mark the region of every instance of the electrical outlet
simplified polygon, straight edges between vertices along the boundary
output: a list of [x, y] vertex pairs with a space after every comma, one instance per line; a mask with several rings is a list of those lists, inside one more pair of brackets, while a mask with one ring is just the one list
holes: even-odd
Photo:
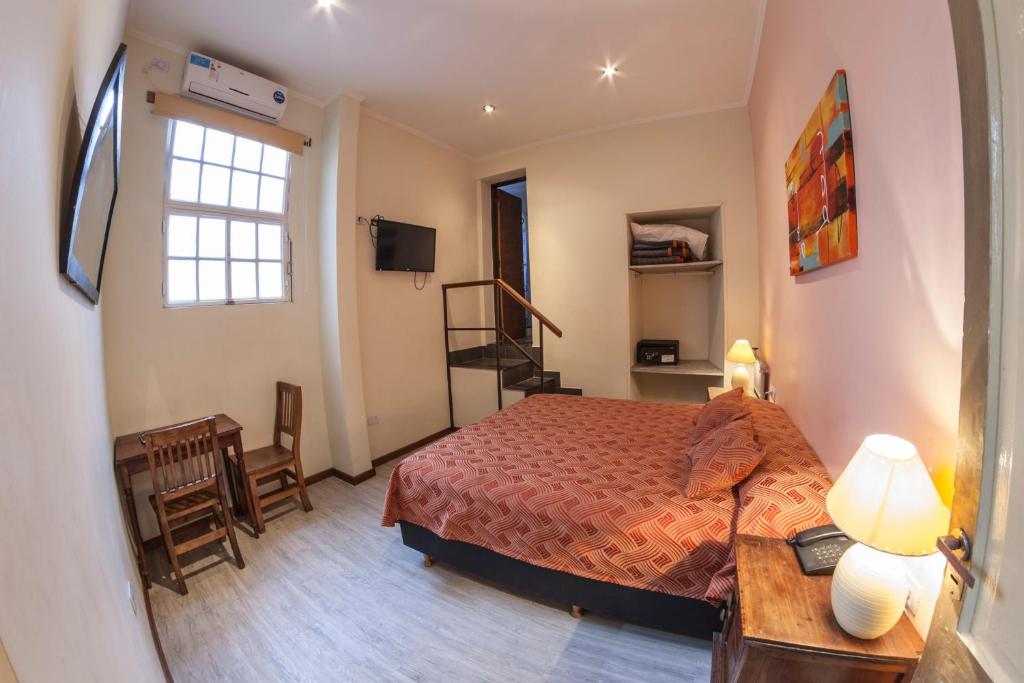
[[906, 610], [912, 616], [916, 616], [920, 608], [923, 590], [921, 584], [913, 574], [908, 571], [908, 585], [909, 589], [906, 604]]
[[135, 593], [135, 587], [134, 582], [129, 579], [126, 583], [127, 583], [127, 594], [129, 602], [133, 612], [133, 614], [137, 616], [138, 612], [137, 603]]
[[372, 415], [367, 417], [367, 423], [371, 426], [379, 424], [379, 415]]

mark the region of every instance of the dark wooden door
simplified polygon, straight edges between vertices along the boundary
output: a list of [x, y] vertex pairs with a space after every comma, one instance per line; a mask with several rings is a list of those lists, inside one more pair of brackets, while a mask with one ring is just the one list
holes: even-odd
[[[503, 191], [498, 187], [492, 187], [492, 212], [495, 277], [502, 279], [520, 294], [525, 296], [524, 261], [522, 212], [522, 199]], [[508, 295], [503, 293], [500, 325], [507, 335], [517, 340], [526, 337], [526, 311]]]

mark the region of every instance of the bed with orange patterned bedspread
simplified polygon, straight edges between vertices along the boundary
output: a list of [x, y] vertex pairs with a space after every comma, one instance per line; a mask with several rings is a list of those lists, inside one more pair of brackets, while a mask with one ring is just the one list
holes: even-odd
[[688, 442], [700, 405], [669, 404], [545, 394], [532, 396], [438, 441], [398, 463], [390, 477], [382, 524], [389, 527], [401, 520], [424, 528], [441, 538], [473, 544], [528, 564], [622, 586], [719, 603], [733, 588], [732, 542], [736, 532], [783, 537], [797, 530], [829, 522], [823, 500], [831, 483], [810, 446], [780, 407], [761, 401], [749, 401], [755, 424], [755, 438], [766, 446], [765, 460], [741, 485], [697, 500], [683, 496], [689, 470]]

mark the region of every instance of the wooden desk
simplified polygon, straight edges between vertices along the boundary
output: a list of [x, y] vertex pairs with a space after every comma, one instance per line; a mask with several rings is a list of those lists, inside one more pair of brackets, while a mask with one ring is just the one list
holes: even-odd
[[792, 548], [783, 540], [737, 535], [735, 543], [737, 586], [728, 605], [723, 631], [715, 634], [713, 645], [712, 681], [734, 683], [750, 681], [764, 682], [780, 680], [817, 683], [846, 682], [905, 682], [911, 679], [923, 649], [923, 642], [905, 614], [891, 631], [876, 640], [862, 640], [849, 635], [840, 628], [832, 613], [830, 597], [831, 576], [803, 576]]
[[[114, 465], [123, 498], [130, 529], [136, 549], [137, 561], [144, 586], [148, 589], [151, 585], [132, 484], [132, 475], [149, 470], [147, 451], [140, 437], [143, 431], [116, 437], [114, 445]], [[218, 442], [224, 457], [224, 471], [235, 509], [249, 510], [248, 499], [245, 493], [247, 487], [242, 487], [233, 474], [233, 469], [227, 457], [228, 448], [232, 448], [236, 459], [240, 462], [244, 461], [241, 437], [242, 426], [227, 415], [219, 414], [215, 416]]]

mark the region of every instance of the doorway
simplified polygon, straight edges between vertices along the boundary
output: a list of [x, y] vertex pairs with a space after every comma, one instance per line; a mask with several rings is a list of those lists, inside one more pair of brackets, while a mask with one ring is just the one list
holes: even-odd
[[[492, 184], [491, 188], [493, 273], [495, 278], [500, 278], [525, 299], [531, 302], [530, 281], [527, 191], [527, 182], [525, 176]], [[532, 335], [532, 322], [530, 314], [508, 294], [502, 292], [500, 324], [502, 330], [511, 338], [522, 343], [530, 343]]]

